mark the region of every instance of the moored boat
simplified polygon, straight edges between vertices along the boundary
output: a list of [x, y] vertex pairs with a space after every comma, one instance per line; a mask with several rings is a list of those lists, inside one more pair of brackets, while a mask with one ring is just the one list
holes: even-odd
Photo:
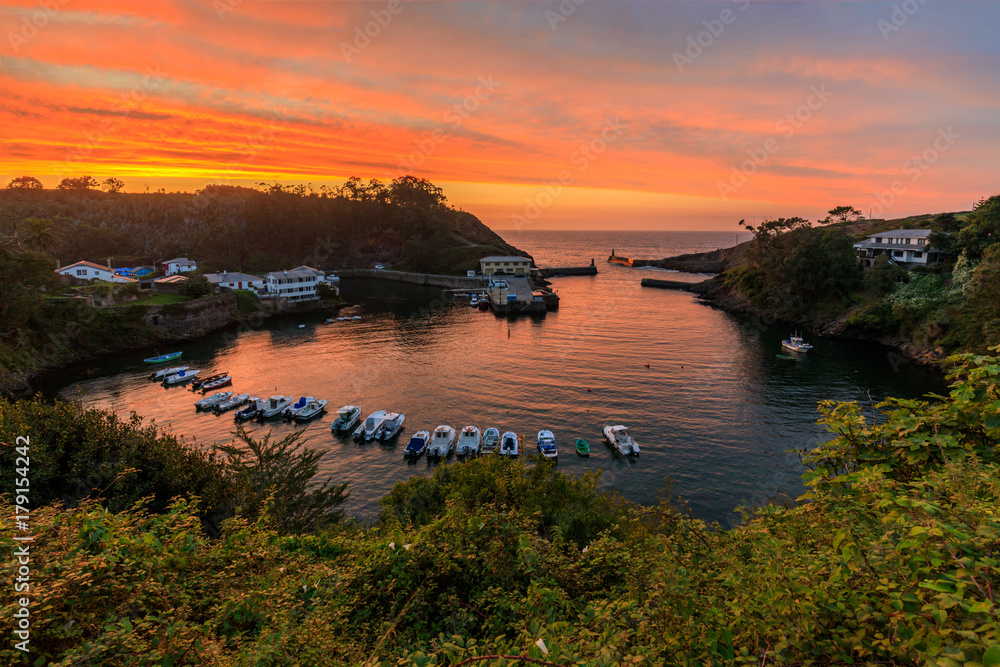
[[224, 377], [228, 374], [226, 372], [222, 372], [199, 378], [190, 385], [192, 390], [197, 390], [203, 387], [207, 383]]
[[590, 447], [586, 440], [582, 439], [576, 439], [575, 444], [576, 450], [578, 455], [583, 456], [589, 456], [590, 452]]
[[263, 420], [269, 419], [280, 416], [287, 407], [292, 403], [293, 397], [291, 396], [274, 395], [268, 398], [262, 408], [258, 411], [257, 418]]
[[145, 364], [155, 364], [164, 363], [175, 359], [179, 359], [182, 355], [182, 352], [174, 352], [166, 354], [154, 356], [154, 357], [144, 359]]
[[548, 430], [542, 430], [538, 432], [537, 439], [538, 448], [544, 457], [549, 458], [557, 458], [558, 454], [557, 444], [553, 433]]
[[304, 422], [315, 418], [323, 414], [328, 403], [327, 399], [312, 399], [303, 407], [293, 414], [294, 421]]
[[377, 435], [378, 439], [384, 442], [398, 436], [402, 429], [405, 419], [405, 415], [401, 413], [396, 413], [387, 413], [386, 417]]
[[812, 344], [805, 343], [801, 337], [793, 335], [788, 339], [782, 340], [782, 347], [791, 351], [804, 353], [813, 348]]
[[234, 395], [218, 404], [214, 407], [214, 411], [216, 414], [220, 414], [229, 410], [233, 409], [246, 403], [250, 400], [250, 396], [247, 392], [243, 394]]
[[454, 445], [455, 437], [456, 433], [454, 428], [448, 425], [439, 425], [435, 430], [427, 450], [427, 457], [441, 460], [448, 457]]
[[202, 393], [215, 389], [230, 385], [231, 385], [233, 379], [231, 375], [226, 375], [201, 385]]
[[388, 413], [384, 410], [378, 410], [367, 417], [355, 432], [355, 438], [370, 441], [374, 440], [381, 428], [385, 420]]
[[621, 454], [627, 456], [633, 455], [638, 456], [640, 452], [638, 444], [633, 441], [626, 426], [622, 425], [606, 425], [603, 430], [606, 441], [617, 451]]
[[331, 425], [331, 430], [336, 433], [340, 433], [349, 431], [359, 422], [361, 415], [361, 410], [360, 406], [350, 405], [346, 405], [338, 409], [336, 418]]
[[457, 455], [462, 456], [473, 456], [479, 453], [481, 441], [481, 433], [479, 428], [474, 425], [468, 425], [463, 428], [457, 440], [456, 451]]
[[167, 377], [189, 369], [189, 366], [182, 366], [178, 367], [174, 367], [158, 370], [150, 375], [150, 380], [159, 380], [161, 381]]
[[191, 370], [184, 370], [172, 375], [168, 376], [163, 380], [163, 385], [172, 386], [180, 384], [184, 384], [196, 378], [196, 376], [200, 373], [200, 369], [195, 369]]
[[315, 396], [302, 396], [282, 412], [282, 418], [285, 420], [289, 420], [293, 419], [296, 413], [307, 405], [310, 401], [315, 400]]
[[228, 399], [232, 396], [232, 392], [219, 392], [201, 399], [194, 404], [198, 411], [204, 410], [208, 410], [214, 407], [218, 404]]
[[267, 402], [263, 399], [259, 397], [250, 397], [248, 401], [248, 406], [238, 411], [234, 416], [234, 421], [244, 421], [252, 419], [257, 416], [259, 412], [263, 409]]
[[483, 433], [481, 443], [481, 449], [483, 454], [488, 454], [494, 452], [498, 445], [500, 440], [500, 434], [497, 428], [489, 427]]
[[509, 431], [504, 433], [501, 438], [499, 452], [502, 456], [513, 457], [519, 457], [521, 440], [520, 436], [513, 432]]
[[404, 457], [416, 459], [426, 451], [427, 445], [431, 438], [429, 431], [419, 431], [411, 437], [404, 450]]

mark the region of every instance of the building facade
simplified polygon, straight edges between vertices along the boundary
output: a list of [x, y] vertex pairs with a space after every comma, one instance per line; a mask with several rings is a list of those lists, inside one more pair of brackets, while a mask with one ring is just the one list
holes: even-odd
[[61, 275], [69, 276], [78, 280], [100, 280], [119, 283], [126, 283], [137, 282], [133, 278], [122, 274], [108, 266], [99, 265], [88, 261], [80, 261], [55, 270]]
[[220, 273], [212, 273], [204, 274], [210, 283], [232, 289], [247, 289], [255, 291], [262, 291], [265, 287], [265, 281], [263, 277], [237, 272], [230, 272], [224, 271]]
[[899, 229], [874, 234], [862, 241], [854, 244], [858, 259], [862, 266], [871, 266], [879, 255], [885, 255], [894, 263], [907, 268], [933, 263], [941, 260], [944, 255], [929, 245], [930, 229]]
[[197, 266], [195, 262], [186, 258], [178, 258], [164, 261], [162, 264], [164, 274], [168, 276], [197, 270]]
[[317, 300], [319, 297], [316, 291], [317, 285], [325, 279], [323, 272], [306, 266], [301, 266], [294, 269], [269, 273], [265, 278], [265, 292], [261, 295], [270, 298], [283, 297], [292, 302], [298, 301]]
[[495, 275], [504, 275], [527, 276], [530, 274], [531, 266], [531, 260], [527, 258], [515, 256], [488, 256], [480, 260], [482, 275], [487, 277]]

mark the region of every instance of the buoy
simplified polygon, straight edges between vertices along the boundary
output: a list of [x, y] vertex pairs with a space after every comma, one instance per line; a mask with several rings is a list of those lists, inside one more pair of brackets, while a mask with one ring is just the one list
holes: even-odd
[[648, 370], [650, 368], [650, 364], [645, 364], [645, 366]]

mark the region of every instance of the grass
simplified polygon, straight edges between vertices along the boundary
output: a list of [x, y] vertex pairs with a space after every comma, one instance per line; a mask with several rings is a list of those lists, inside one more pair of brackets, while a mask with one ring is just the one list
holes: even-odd
[[149, 297], [127, 305], [143, 305], [147, 306], [172, 304], [185, 302], [190, 300], [190, 297], [182, 295], [166, 294], [154, 294]]

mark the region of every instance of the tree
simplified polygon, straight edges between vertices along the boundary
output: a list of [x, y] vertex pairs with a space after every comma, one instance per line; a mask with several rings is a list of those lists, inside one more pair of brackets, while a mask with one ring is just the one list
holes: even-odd
[[64, 235], [57, 220], [44, 218], [28, 218], [21, 223], [20, 235], [26, 245], [36, 250], [52, 253], [60, 248], [64, 239]]
[[213, 287], [206, 277], [202, 275], [197, 275], [191, 277], [186, 281], [181, 289], [181, 294], [194, 298], [200, 298], [210, 295], [213, 291]]
[[11, 180], [6, 188], [11, 189], [43, 189], [43, 185], [37, 178], [30, 176], [21, 176]]
[[306, 448], [299, 441], [304, 432], [295, 432], [280, 440], [273, 440], [270, 431], [261, 439], [256, 439], [241, 426], [233, 433], [242, 446], [236, 443], [215, 448], [227, 457], [222, 463], [236, 488], [237, 515], [252, 520], [258, 519], [266, 510], [268, 522], [277, 530], [284, 533], [301, 533], [329, 527], [339, 522], [345, 513], [340, 507], [348, 498], [347, 483], [333, 484], [329, 478], [321, 485], [311, 485], [312, 480], [319, 471], [318, 461], [323, 455], [323, 450]]
[[834, 222], [839, 222], [843, 224], [857, 221], [863, 218], [863, 212], [851, 206], [840, 205], [828, 211], [829, 215], [826, 219], [819, 221], [824, 224], [830, 224]]
[[111, 193], [120, 193], [124, 191], [124, 182], [119, 179], [112, 177], [108, 177], [102, 184], [106, 192]]
[[96, 179], [88, 175], [75, 178], [63, 178], [57, 186], [58, 189], [67, 190], [87, 190], [96, 188], [101, 184]]
[[953, 213], [943, 213], [936, 216], [931, 226], [932, 230], [928, 240], [929, 246], [941, 252], [953, 254], [956, 240], [956, 233], [961, 229], [961, 224], [957, 219]]
[[1000, 242], [1000, 195], [995, 195], [987, 199], [980, 200], [968, 217], [965, 224], [958, 233], [954, 248], [956, 252], [964, 252], [971, 258], [977, 258], [982, 257], [988, 247]]
[[389, 188], [390, 201], [394, 204], [401, 206], [412, 205], [431, 209], [445, 207], [446, 199], [441, 188], [434, 185], [428, 180], [408, 175], [394, 179]]

